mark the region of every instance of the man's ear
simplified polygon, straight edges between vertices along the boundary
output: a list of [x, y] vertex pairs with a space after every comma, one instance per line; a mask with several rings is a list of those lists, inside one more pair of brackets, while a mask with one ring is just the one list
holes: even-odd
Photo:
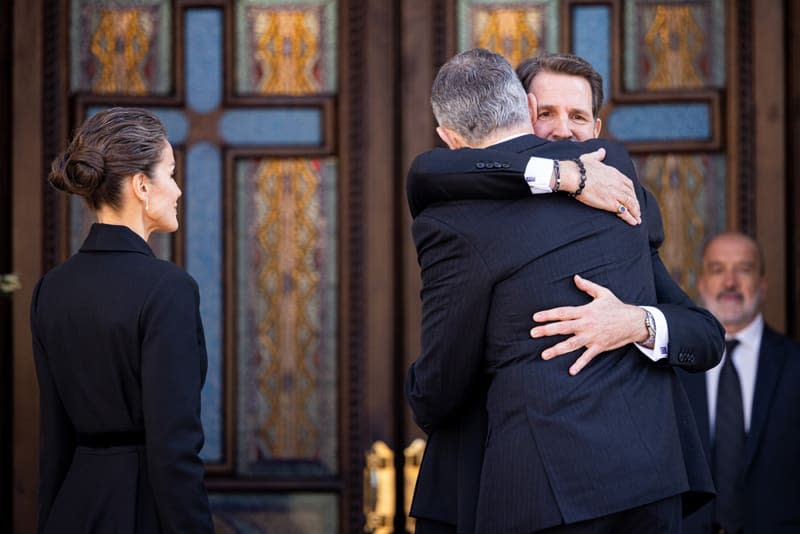
[[531, 119], [532, 126], [534, 125], [537, 119], [538, 115], [538, 104], [536, 98], [531, 92], [527, 94], [528, 107]]
[[601, 129], [602, 129], [602, 122], [600, 118], [595, 119], [594, 133], [594, 137], [597, 138], [599, 137]]
[[469, 146], [457, 132], [445, 127], [440, 126], [436, 128], [436, 132], [445, 144], [452, 150], [453, 150]]

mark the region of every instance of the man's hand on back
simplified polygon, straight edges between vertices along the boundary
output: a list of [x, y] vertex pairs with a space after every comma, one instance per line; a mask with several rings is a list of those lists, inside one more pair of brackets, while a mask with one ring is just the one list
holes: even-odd
[[632, 343], [642, 343], [647, 337], [647, 330], [643, 325], [646, 312], [640, 307], [623, 303], [608, 289], [575, 275], [574, 280], [577, 287], [593, 297], [593, 301], [582, 306], [566, 306], [538, 312], [533, 315], [533, 320], [539, 323], [546, 323], [531, 329], [530, 335], [534, 338], [556, 335], [569, 335], [570, 337], [542, 352], [542, 359], [547, 360], [585, 347], [586, 349], [569, 369], [570, 374], [574, 376], [578, 373], [599, 354]]

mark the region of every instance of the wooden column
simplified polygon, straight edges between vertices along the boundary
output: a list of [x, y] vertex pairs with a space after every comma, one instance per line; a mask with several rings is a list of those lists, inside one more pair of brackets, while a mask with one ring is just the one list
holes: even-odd
[[12, 269], [20, 274], [23, 287], [13, 298], [13, 437], [13, 532], [35, 532], [35, 524], [37, 501], [39, 442], [38, 419], [38, 391], [32, 353], [28, 314], [32, 289], [42, 273], [42, 222], [43, 154], [42, 137], [43, 5], [42, 0], [31, 0], [27, 2], [13, 2], [12, 137]]
[[755, 165], [754, 174], [756, 205], [755, 216], [755, 236], [763, 247], [769, 288], [764, 310], [765, 319], [772, 326], [780, 331], [786, 332], [787, 231], [786, 188], [786, 118], [785, 90], [787, 81], [785, 74], [786, 62], [784, 19], [786, 12], [783, 2], [754, 2], [752, 23], [753, 31], [753, 97], [754, 107]]

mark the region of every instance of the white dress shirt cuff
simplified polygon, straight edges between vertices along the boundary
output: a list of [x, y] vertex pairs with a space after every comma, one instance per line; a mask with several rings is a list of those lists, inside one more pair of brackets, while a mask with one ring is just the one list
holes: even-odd
[[533, 195], [553, 192], [550, 185], [553, 169], [553, 160], [551, 159], [536, 157], [531, 157], [526, 167], [524, 177]]
[[658, 308], [647, 306], [641, 306], [641, 308], [651, 312], [655, 323], [656, 334], [654, 347], [651, 349], [645, 347], [640, 344], [635, 344], [640, 351], [654, 362], [668, 358], [669, 338], [668, 324], [664, 315]]

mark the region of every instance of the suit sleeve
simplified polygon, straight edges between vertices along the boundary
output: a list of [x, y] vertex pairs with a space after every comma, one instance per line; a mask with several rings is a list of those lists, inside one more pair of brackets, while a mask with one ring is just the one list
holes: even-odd
[[204, 438], [200, 417], [200, 395], [207, 367], [207, 358], [201, 319], [199, 313], [199, 291], [193, 279], [185, 272], [174, 269], [160, 279], [148, 299], [142, 313], [142, 389], [148, 475], [152, 486], [161, 524], [165, 532], [212, 533], [213, 529], [204, 482], [204, 467], [199, 457]]
[[[410, 168], [407, 177], [407, 196], [412, 217], [417, 217], [428, 205], [451, 200], [492, 199], [501, 200], [523, 198], [532, 195], [524, 178], [524, 171], [531, 156], [516, 153], [489, 149], [465, 149], [453, 150], [438, 148], [422, 154], [415, 159]], [[507, 167], [486, 167], [485, 162], [492, 159], [502, 161]]]
[[659, 206], [650, 192], [646, 191], [643, 206], [651, 247], [651, 255], [657, 302], [656, 306], [664, 315], [669, 326], [669, 346], [667, 363], [690, 372], [705, 371], [719, 364], [724, 347], [724, 328], [709, 311], [696, 305], [669, 274], [657, 251], [664, 239], [663, 225]]
[[[717, 365], [721, 358], [724, 345], [724, 329], [709, 311], [696, 305], [691, 299], [670, 276], [659, 255], [658, 250], [664, 240], [663, 222], [659, 206], [653, 194], [639, 185], [637, 191], [642, 209], [643, 221], [647, 225], [657, 302], [656, 306], [664, 315], [669, 326], [669, 346], [667, 364], [693, 372], [705, 371]], [[597, 141], [603, 144], [607, 151], [605, 162], [616, 167], [633, 180], [635, 185], [639, 183], [633, 164], [626, 150], [618, 143]]]
[[43, 532], [46, 525], [55, 499], [70, 467], [76, 445], [76, 433], [65, 410], [51, 372], [46, 352], [40, 338], [38, 324], [38, 299], [43, 280], [40, 280], [34, 289], [31, 308], [31, 327], [36, 371], [39, 388], [40, 410], [40, 460], [38, 522], [38, 532]]
[[409, 367], [405, 389], [416, 423], [428, 434], [449, 422], [469, 399], [483, 386], [482, 375], [486, 325], [491, 291], [488, 269], [480, 257], [466, 240], [446, 224], [425, 215], [415, 221], [412, 228], [422, 272], [422, 303], [421, 352], [419, 358]]

